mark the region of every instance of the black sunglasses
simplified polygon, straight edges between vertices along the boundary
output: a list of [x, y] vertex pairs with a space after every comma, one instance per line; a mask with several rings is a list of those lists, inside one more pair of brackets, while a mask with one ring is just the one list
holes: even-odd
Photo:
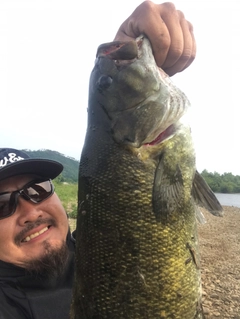
[[22, 196], [25, 200], [30, 201], [36, 204], [41, 202], [45, 200], [51, 196], [54, 192], [54, 187], [50, 179], [46, 180], [40, 181], [30, 181], [32, 182], [26, 184], [22, 189], [11, 192], [8, 192], [0, 193], [0, 219], [2, 219], [11, 216], [15, 211], [17, 207], [18, 199], [19, 196]]

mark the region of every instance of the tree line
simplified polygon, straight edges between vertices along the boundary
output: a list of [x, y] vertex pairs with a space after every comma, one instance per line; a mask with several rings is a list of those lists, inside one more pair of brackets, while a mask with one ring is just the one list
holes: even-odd
[[[46, 158], [58, 161], [62, 163], [64, 167], [62, 174], [58, 176], [54, 181], [59, 184], [64, 182], [71, 183], [77, 183], [78, 179], [78, 175], [79, 161], [75, 159], [62, 154], [56, 151], [48, 150], [39, 150], [35, 151], [27, 150], [23, 150], [27, 153], [32, 157], [37, 158]], [[220, 174], [216, 172], [208, 172], [205, 168], [201, 174], [213, 191], [217, 193], [240, 193], [240, 176], [235, 176], [231, 174], [233, 173], [228, 173]]]
[[216, 193], [240, 193], [240, 176], [238, 175], [233, 175], [232, 173], [228, 173], [220, 174], [216, 172], [213, 173], [206, 170], [203, 170], [201, 174], [212, 190]]

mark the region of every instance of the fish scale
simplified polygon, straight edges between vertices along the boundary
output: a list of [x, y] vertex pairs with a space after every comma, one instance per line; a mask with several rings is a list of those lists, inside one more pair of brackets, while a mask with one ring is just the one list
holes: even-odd
[[[177, 222], [164, 225], [157, 223], [151, 208], [152, 193], [152, 183], [155, 171], [154, 165], [147, 166], [126, 149], [124, 156], [122, 150], [116, 147], [103, 156], [107, 161], [100, 164], [97, 176], [90, 182], [91, 188], [88, 198], [87, 210], [78, 224], [78, 230], [81, 235], [79, 240], [82, 244], [77, 248], [81, 258], [79, 262], [84, 274], [85, 285], [81, 292], [91, 305], [86, 311], [86, 315], [81, 312], [77, 318], [170, 318], [173, 312], [175, 318], [182, 318], [183, 313], [189, 318], [194, 318], [196, 310], [192, 307], [188, 308], [187, 304], [198, 303], [200, 284], [199, 271], [193, 261], [185, 264], [191, 256], [186, 246], [188, 242], [197, 249], [197, 238], [192, 239], [194, 233], [196, 237], [196, 226], [195, 215], [189, 216], [187, 224], [177, 216]], [[182, 303], [182, 295], [187, 302]], [[188, 203], [193, 213], [192, 204]], [[130, 183], [126, 182], [128, 175]], [[126, 176], [123, 182], [122, 176]]]
[[[154, 60], [149, 42], [146, 38], [141, 37], [129, 44], [123, 62], [114, 59], [124, 53], [124, 44], [121, 44], [121, 51], [115, 55], [114, 49], [119, 47], [118, 43], [104, 44], [102, 52], [100, 45], [96, 62], [90, 78], [89, 94], [88, 127], [79, 167], [79, 203], [77, 223], [76, 250], [76, 268], [70, 319], [203, 319], [201, 303], [201, 283], [196, 214], [198, 204], [204, 206], [217, 215], [217, 211], [221, 211], [221, 207], [216, 198], [196, 170], [195, 163], [195, 155], [189, 127], [182, 124], [180, 120], [189, 104], [185, 95], [173, 85], [163, 71], [158, 69]], [[138, 54], [134, 60], [132, 53], [126, 62], [132, 45]], [[211, 198], [211, 210], [209, 206], [207, 198]], [[140, 87], [139, 100], [137, 92]], [[111, 52], [111, 56], [107, 56], [107, 52]], [[132, 100], [130, 92], [134, 92]], [[146, 91], [144, 100], [144, 86]]]

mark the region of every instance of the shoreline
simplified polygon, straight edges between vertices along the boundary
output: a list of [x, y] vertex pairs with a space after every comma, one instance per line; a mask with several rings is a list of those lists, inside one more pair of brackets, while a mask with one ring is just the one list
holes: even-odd
[[233, 206], [223, 206], [224, 212], [224, 217], [218, 217], [211, 215], [208, 211], [201, 209], [205, 217], [207, 222], [202, 225], [198, 224], [198, 230], [200, 247], [202, 280], [203, 292], [203, 307], [206, 319], [225, 318], [240, 319], [240, 233], [239, 229], [240, 223], [240, 208]]

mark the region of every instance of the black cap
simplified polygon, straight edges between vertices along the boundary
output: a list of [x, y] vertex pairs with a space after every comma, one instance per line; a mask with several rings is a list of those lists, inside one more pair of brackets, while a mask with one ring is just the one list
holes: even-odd
[[32, 158], [24, 152], [16, 149], [8, 148], [0, 148], [0, 180], [2, 180], [14, 176], [18, 175], [33, 174], [38, 175], [41, 177], [53, 179], [59, 175], [63, 169], [63, 165], [56, 161], [45, 159], [38, 159]]

